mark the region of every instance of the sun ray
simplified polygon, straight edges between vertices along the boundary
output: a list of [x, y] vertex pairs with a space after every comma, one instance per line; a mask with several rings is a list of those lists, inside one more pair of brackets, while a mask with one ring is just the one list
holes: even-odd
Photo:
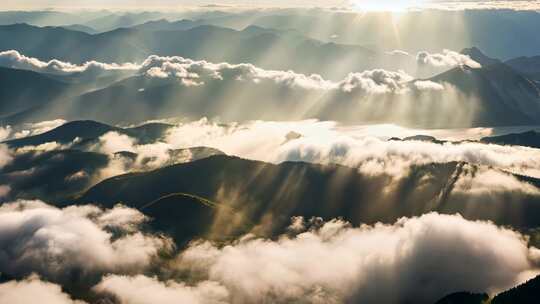
[[425, 4], [426, 0], [352, 0], [352, 4], [355, 9], [365, 11], [403, 11], [411, 9], [418, 8]]

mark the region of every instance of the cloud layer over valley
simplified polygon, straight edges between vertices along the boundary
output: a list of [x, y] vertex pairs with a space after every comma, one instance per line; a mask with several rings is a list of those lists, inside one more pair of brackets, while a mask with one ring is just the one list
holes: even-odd
[[[334, 122], [326, 121], [270, 122], [258, 121], [242, 124], [221, 124], [203, 119], [198, 121], [178, 124], [169, 129], [163, 139], [153, 145], [138, 145], [128, 138], [112, 133], [103, 138], [108, 144], [100, 149], [106, 152], [128, 151], [145, 154], [145, 150], [156, 152], [196, 146], [205, 146], [218, 149], [228, 154], [258, 160], [277, 163], [285, 161], [303, 161], [321, 163], [337, 163], [360, 168], [367, 173], [387, 173], [399, 175], [409, 166], [433, 163], [442, 163], [456, 161], [498, 168], [504, 170], [539, 177], [540, 160], [537, 149], [517, 146], [505, 146], [472, 142], [448, 142], [443, 144], [417, 140], [398, 141], [388, 139], [392, 137], [405, 137], [421, 134], [443, 134], [441, 130], [421, 130], [392, 128], [392, 126], [343, 126]], [[452, 130], [445, 131], [451, 138]], [[114, 148], [109, 145], [119, 145]]]
[[[383, 69], [376, 69], [350, 73], [340, 81], [328, 80], [317, 74], [302, 74], [298, 72], [263, 69], [252, 64], [213, 63], [203, 60], [193, 60], [180, 57], [170, 57], [150, 56], [140, 64], [110, 64], [89, 62], [80, 66], [54, 60], [46, 62], [24, 56], [15, 51], [8, 51], [0, 54], [1, 61], [7, 66], [64, 75], [91, 73], [96, 76], [113, 72], [128, 73], [123, 76], [113, 75], [117, 79], [126, 78], [106, 87], [97, 83], [74, 86], [58, 100], [49, 100], [50, 108], [46, 111], [39, 107], [25, 111], [24, 119], [40, 120], [61, 117], [69, 120], [82, 118], [114, 122], [137, 122], [142, 120], [162, 118], [166, 115], [182, 115], [197, 118], [202, 116], [219, 117], [226, 121], [241, 121], [257, 119], [276, 120], [295, 120], [307, 118], [315, 118], [352, 123], [389, 122], [407, 125], [435, 127], [465, 127], [473, 125], [495, 125], [504, 123], [494, 120], [501, 107], [508, 107], [508, 119], [512, 121], [518, 118], [525, 123], [537, 114], [535, 110], [525, 114], [519, 107], [512, 105], [489, 104], [474, 92], [463, 92], [451, 83], [456, 79], [443, 80], [418, 79], [403, 70], [391, 71]], [[420, 52], [416, 58], [401, 54], [419, 71], [428, 67], [442, 68], [441, 71], [455, 67], [479, 69], [480, 65], [467, 56], [446, 50], [439, 54]], [[254, 102], [260, 105], [250, 112], [238, 111], [241, 107], [253, 107]], [[448, 116], [448, 108], [458, 111], [459, 115]], [[129, 115], [119, 116], [119, 109], [129, 110]], [[7, 121], [20, 119], [18, 115], [8, 116]], [[286, 114], [279, 110], [284, 107], [291, 108]], [[84, 93], [85, 89], [98, 87], [97, 90]], [[78, 96], [73, 95], [78, 89], [82, 95]]]
[[[38, 202], [19, 201], [2, 206], [0, 210], [3, 228], [2, 240], [9, 243], [2, 252], [0, 271], [20, 280], [0, 284], [1, 299], [25, 303], [29, 291], [42, 295], [44, 303], [84, 303], [72, 300], [54, 284], [70, 279], [69, 290], [87, 290], [77, 295], [87, 299], [109, 298], [123, 304], [168, 303], [173, 299], [188, 303], [238, 303], [271, 301], [277, 303], [300, 301], [307, 303], [339, 303], [364, 302], [393, 303], [409, 300], [419, 303], [431, 303], [446, 294], [463, 289], [496, 293], [534, 276], [539, 271], [540, 251], [528, 245], [525, 235], [487, 222], [468, 221], [457, 215], [427, 214], [419, 217], [403, 218], [392, 224], [355, 227], [341, 220], [330, 220], [293, 218], [288, 234], [269, 240], [247, 235], [227, 244], [218, 245], [206, 241], [194, 242], [176, 256], [156, 255], [160, 248], [170, 248], [165, 238], [141, 232], [139, 224], [145, 219], [139, 211], [119, 206], [108, 211], [92, 206], [74, 206], [61, 209]], [[80, 280], [82, 275], [101, 273], [92, 280]], [[160, 260], [149, 272], [151, 259]], [[44, 282], [34, 275], [23, 279], [29, 273], [38, 273]], [[81, 270], [74, 281], [73, 269]], [[121, 233], [115, 240], [111, 240], [112, 233]], [[14, 257], [10, 264], [5, 257]], [[48, 263], [41, 262], [46, 255]], [[381, 293], [381, 289], [394, 291]]]
[[73, 206], [60, 209], [38, 201], [18, 201], [4, 204], [0, 207], [1, 228], [0, 243], [0, 262], [1, 272], [18, 277], [22, 277], [35, 273], [52, 280], [66, 284], [73, 280], [83, 281], [101, 273], [113, 272], [126, 273], [141, 271], [158, 255], [159, 251], [170, 247], [170, 241], [164, 238], [145, 234], [139, 231], [139, 227], [146, 219], [144, 215], [135, 210], [120, 206], [105, 211], [95, 206]]

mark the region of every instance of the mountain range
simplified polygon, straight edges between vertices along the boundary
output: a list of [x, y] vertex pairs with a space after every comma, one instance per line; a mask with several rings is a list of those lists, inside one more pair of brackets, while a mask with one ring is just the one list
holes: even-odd
[[[270, 9], [263, 11], [236, 11], [207, 8], [209, 9], [180, 12], [130, 12], [92, 11], [77, 13], [50, 11], [38, 11], [32, 12], [12, 11], [0, 12], [0, 24], [27, 23], [39, 26], [64, 26], [86, 31], [91, 27], [93, 31], [102, 32], [111, 31], [119, 28], [134, 27], [149, 23], [162, 29], [168, 27], [164, 20], [175, 23], [181, 20], [189, 20], [194, 23], [232, 28], [238, 30], [254, 25], [279, 30], [294, 30], [309, 38], [341, 44], [358, 44], [382, 50], [402, 49], [407, 50], [429, 50], [446, 48], [457, 50], [473, 45], [489, 51], [489, 55], [506, 60], [520, 56], [536, 56], [540, 45], [535, 29], [539, 27], [537, 11], [496, 10], [484, 9], [447, 11], [443, 10], [427, 10], [402, 13], [398, 19], [389, 12], [366, 12], [359, 19], [357, 12], [338, 11], [323, 9], [312, 9], [308, 13], [301, 9]], [[450, 20], [443, 25], [436, 20]], [[422, 32], [422, 40], [417, 34]]]
[[538, 291], [540, 288], [540, 276], [537, 277], [530, 280], [511, 289], [502, 292], [496, 295], [491, 300], [488, 295], [484, 293], [480, 293], [460, 292], [449, 295], [436, 302], [435, 304], [482, 304], [486, 303], [501, 304], [510, 304], [514, 303], [531, 304], [536, 303], [538, 296]]
[[[174, 164], [175, 155], [182, 156], [187, 152], [180, 150], [170, 151], [171, 161], [156, 169], [140, 167], [133, 173], [118, 175], [100, 182], [99, 173], [108, 167], [113, 160], [120, 161], [127, 166], [137, 158], [136, 154], [126, 151], [108, 155], [92, 151], [92, 147], [99, 143], [99, 138], [110, 131], [132, 137], [141, 144], [152, 143], [162, 138], [171, 125], [153, 123], [130, 128], [119, 128], [92, 121], [73, 121], [42, 134], [4, 142], [13, 149], [26, 148], [25, 152], [16, 154], [12, 162], [0, 170], [0, 183], [11, 184], [11, 193], [3, 199], [21, 198], [46, 200], [60, 205], [76, 203], [95, 203], [109, 208], [120, 202], [134, 208], [151, 210], [158, 229], [174, 229], [163, 224], [172, 221], [171, 216], [190, 217], [182, 205], [186, 200], [194, 209], [193, 218], [225, 216], [224, 221], [231, 220], [229, 216], [242, 216], [241, 224], [236, 233], [241, 233], [271, 216], [273, 220], [263, 233], [282, 233], [292, 215], [300, 215], [305, 217], [320, 216], [327, 219], [341, 217], [355, 224], [380, 221], [391, 222], [400, 217], [418, 215], [431, 211], [451, 214], [458, 212], [471, 219], [488, 219], [501, 224], [509, 224], [519, 227], [530, 227], [540, 220], [536, 195], [529, 193], [511, 193], [513, 204], [507, 204], [509, 192], [499, 198], [492, 196], [490, 205], [479, 204], [482, 198], [455, 189], [457, 180], [469, 178], [484, 169], [475, 165], [453, 162], [413, 166], [407, 174], [396, 182], [392, 176], [363, 174], [356, 169], [337, 165], [321, 165], [301, 162], [267, 163], [228, 156], [216, 149], [197, 147], [186, 149], [191, 156], [190, 162], [181, 161]], [[28, 149], [53, 142], [71, 146], [46, 152]], [[540, 180], [514, 175], [518, 179], [540, 189]], [[177, 239], [181, 244], [194, 236], [178, 232]], [[200, 225], [196, 235], [208, 232], [210, 228]], [[202, 201], [214, 202], [197, 207], [192, 205]], [[506, 136], [519, 138], [520, 134]], [[515, 143], [507, 138], [506, 143]]]
[[[274, 120], [316, 118], [350, 123], [369, 122], [387, 122], [426, 127], [464, 127], [520, 125], [534, 125], [540, 118], [540, 84], [503, 62], [488, 57], [473, 47], [464, 51], [474, 59], [486, 63], [482, 68], [473, 68], [463, 65], [425, 80], [443, 85], [445, 89], [441, 91], [413, 92], [404, 95], [387, 93], [383, 98], [365, 96], [354, 92], [324, 91], [317, 92], [300, 86], [283, 86], [271, 80], [263, 80], [256, 83], [248, 81], [239, 81], [235, 78], [205, 79], [203, 86], [187, 86], [173, 77], [164, 78], [150, 77], [144, 74], [107, 74], [95, 79], [88, 76], [66, 75], [62, 76], [2, 68], [0, 76], [14, 83], [0, 94], [3, 101], [3, 124], [15, 124], [27, 121], [38, 121], [62, 117], [69, 120], [80, 119], [91, 119], [114, 123], [130, 123], [179, 115], [194, 118], [203, 116], [220, 117], [226, 121], [240, 121], [258, 119]], [[406, 107], [398, 113], [374, 111], [368, 109], [384, 104], [390, 109]], [[252, 104], [255, 99], [259, 105], [254, 111], [244, 112], [235, 109]], [[284, 114], [277, 110], [286, 105], [291, 110]], [[244, 33], [225, 29], [218, 30], [237, 35]], [[449, 115], [449, 109], [461, 111], [461, 115]], [[243, 92], [231, 97], [227, 92]], [[191, 30], [195, 32], [206, 30], [199, 27]], [[423, 115], [427, 110], [434, 115]]]
[[[265, 68], [283, 70], [292, 69], [299, 72], [324, 74], [331, 78], [341, 78], [353, 69], [362, 70], [370, 66], [370, 62], [376, 53], [368, 49], [357, 45], [342, 45], [314, 40], [289, 31], [279, 31], [253, 26], [241, 30], [237, 30], [209, 25], [167, 27], [163, 30], [152, 24], [145, 24], [132, 28], [121, 28], [93, 35], [60, 27], [37, 27], [26, 24], [0, 25], [0, 50], [17, 50], [26, 55], [46, 61], [56, 59], [76, 63], [82, 63], [92, 60], [104, 62], [141, 62], [150, 55], [173, 56], [181, 56], [194, 59], [204, 59], [208, 61], [238, 63], [249, 62]], [[351, 58], [350, 65], [346, 71], [340, 71], [331, 66], [331, 58]], [[250, 46], [240, 48], [236, 46]]]

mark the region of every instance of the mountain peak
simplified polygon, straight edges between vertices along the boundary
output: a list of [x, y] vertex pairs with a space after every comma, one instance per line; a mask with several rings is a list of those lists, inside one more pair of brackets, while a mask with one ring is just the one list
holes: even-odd
[[460, 53], [464, 55], [466, 55], [483, 66], [488, 66], [494, 64], [500, 63], [501, 62], [497, 59], [496, 59], [489, 57], [482, 52], [479, 48], [475, 47], [470, 47], [472, 48], [467, 48], [463, 49]]

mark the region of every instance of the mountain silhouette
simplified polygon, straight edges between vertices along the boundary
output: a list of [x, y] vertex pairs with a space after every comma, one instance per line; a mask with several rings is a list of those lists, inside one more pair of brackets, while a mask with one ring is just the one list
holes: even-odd
[[[150, 202], [175, 193], [186, 193], [207, 199], [236, 214], [241, 214], [242, 218], [254, 224], [266, 222], [266, 218], [272, 218], [271, 224], [267, 223], [266, 232], [282, 232], [289, 222], [291, 216], [321, 217], [325, 219], [342, 218], [356, 225], [363, 223], [392, 222], [401, 217], [418, 215], [431, 211], [453, 214], [459, 212], [470, 219], [488, 219], [500, 223], [528, 226], [533, 225], [540, 217], [537, 205], [537, 196], [513, 196], [514, 204], [508, 204], [507, 198], [499, 200], [493, 199], [489, 206], [478, 204], [472, 195], [453, 191], [456, 180], [468, 170], [462, 163], [433, 164], [415, 167], [391, 189], [387, 188], [391, 180], [390, 176], [362, 174], [356, 169], [334, 165], [321, 165], [298, 162], [287, 162], [277, 165], [222, 155], [218, 155], [187, 163], [179, 164], [148, 172], [125, 174], [108, 179], [91, 188], [78, 199], [78, 203], [94, 203], [109, 207], [119, 202], [135, 208], [141, 208]], [[527, 180], [539, 187], [538, 180]], [[154, 217], [159, 223], [159, 216]], [[246, 221], [240, 221], [244, 226]]]
[[488, 143], [500, 144], [505, 145], [515, 145], [531, 147], [536, 148], [540, 148], [540, 133], [536, 131], [532, 130], [526, 132], [520, 133], [516, 133], [503, 135], [490, 137], [485, 137], [481, 139], [481, 142]]
[[465, 292], [460, 292], [449, 295], [436, 302], [435, 304], [482, 304], [486, 303], [497, 304], [512, 304], [516, 303], [523, 304], [537, 304], [540, 297], [540, 276], [538, 276], [524, 283], [498, 294], [490, 300], [487, 294], [480, 294]]
[[476, 103], [477, 108], [476, 110], [477, 114], [474, 118], [472, 125], [482, 124], [495, 126], [500, 125], [520, 125], [535, 124], [540, 118], [540, 85], [532, 81], [503, 63], [495, 63], [481, 68], [471, 68], [467, 66], [463, 66], [457, 67], [434, 77], [430, 80], [437, 82], [450, 84], [459, 90], [463, 94], [473, 97], [472, 101]]
[[66, 94], [70, 88], [69, 84], [56, 80], [43, 74], [34, 72], [0, 67], [0, 81], [2, 84], [2, 88], [0, 91], [0, 116], [7, 116], [26, 111], [37, 107], [41, 107], [50, 103]]
[[50, 142], [56, 142], [62, 144], [72, 143], [76, 139], [83, 143], [89, 140], [94, 140], [103, 135], [109, 132], [115, 132], [133, 137], [141, 144], [154, 142], [162, 137], [171, 125], [160, 123], [154, 123], [144, 124], [140, 126], [129, 128], [119, 128], [95, 121], [87, 120], [75, 121], [68, 122], [58, 127], [44, 133], [18, 139], [9, 140], [5, 142], [8, 146], [15, 148], [26, 146], [36, 146]]

